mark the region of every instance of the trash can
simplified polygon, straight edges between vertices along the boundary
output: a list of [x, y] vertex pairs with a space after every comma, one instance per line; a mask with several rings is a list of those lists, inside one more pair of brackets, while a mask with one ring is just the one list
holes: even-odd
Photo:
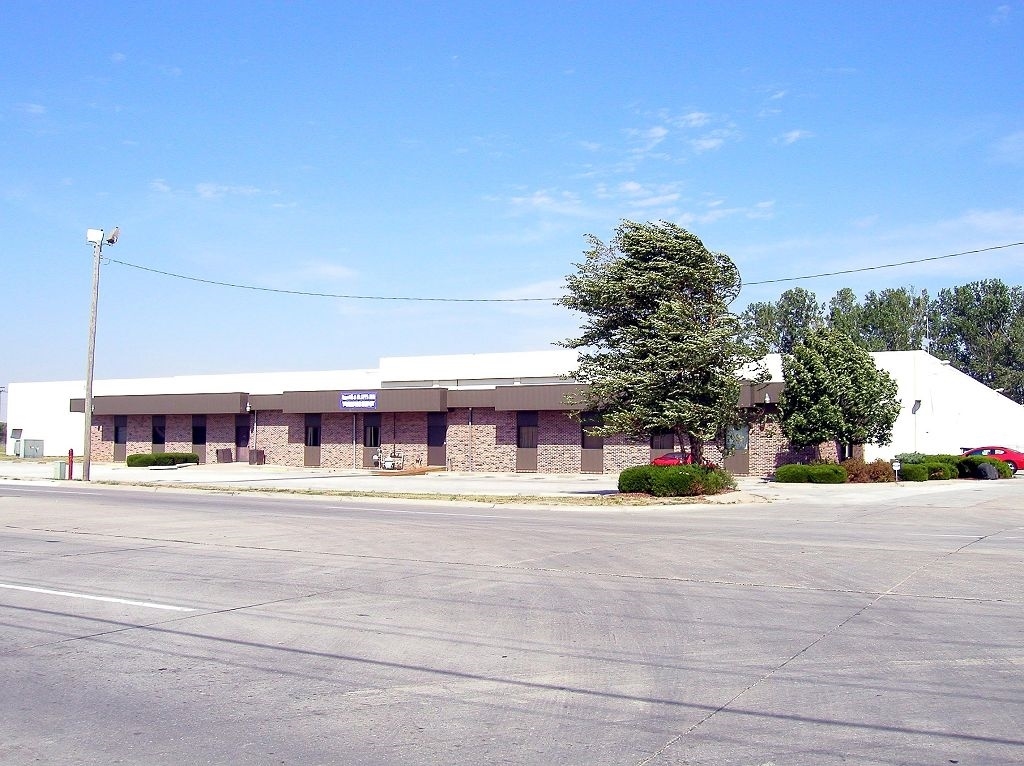
[[54, 479], [63, 480], [67, 479], [67, 461], [62, 460], [54, 464]]

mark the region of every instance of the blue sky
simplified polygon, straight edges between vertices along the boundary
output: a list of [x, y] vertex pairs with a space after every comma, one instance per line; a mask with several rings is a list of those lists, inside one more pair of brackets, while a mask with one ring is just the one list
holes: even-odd
[[[802, 285], [826, 301], [837, 289], [942, 288], [992, 276], [1019, 285], [1024, 247], [825, 279], [763, 285], [749, 283], [928, 257], [1024, 241], [1024, 2], [533, 2], [508, 4], [432, 2], [9, 2], [3, 8], [4, 77], [0, 81], [0, 223], [6, 233], [0, 382], [84, 378], [91, 272], [85, 229], [121, 227], [121, 239], [106, 256], [149, 269], [256, 287], [338, 294], [436, 298], [556, 297], [586, 246], [586, 233], [608, 240], [621, 219], [676, 221], [737, 262], [747, 283], [736, 309]], [[374, 366], [380, 356], [540, 349], [575, 332], [576, 318], [547, 302], [510, 304], [346, 300], [217, 287], [108, 262], [103, 266], [96, 362], [97, 378], [269, 370], [307, 370]]]

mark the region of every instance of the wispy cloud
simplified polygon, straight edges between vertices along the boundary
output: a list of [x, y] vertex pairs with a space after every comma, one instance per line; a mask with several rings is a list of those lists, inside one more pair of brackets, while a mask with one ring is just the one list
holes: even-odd
[[663, 141], [670, 131], [665, 127], [660, 125], [644, 129], [628, 129], [627, 134], [634, 143], [631, 151], [635, 154], [645, 154], [651, 151]]
[[35, 103], [21, 103], [16, 105], [15, 110], [23, 114], [32, 115], [41, 115], [46, 114], [47, 110], [45, 106]]
[[798, 129], [794, 129], [785, 133], [776, 139], [777, 143], [780, 143], [784, 145], [792, 145], [798, 141], [813, 137], [814, 133], [810, 131]]
[[993, 157], [998, 162], [1015, 165], [1024, 165], [1024, 131], [1019, 131], [1003, 137], [993, 146]]
[[998, 26], [1004, 24], [1008, 21], [1012, 11], [1010, 4], [999, 4], [989, 16], [989, 22], [994, 26]]
[[208, 182], [196, 184], [195, 190], [201, 199], [218, 199], [227, 196], [254, 196], [263, 193], [259, 188], [251, 186], [227, 185]]
[[359, 273], [345, 265], [319, 260], [302, 262], [293, 274], [295, 278], [305, 281], [309, 280], [320, 281], [351, 281]]
[[573, 216], [588, 216], [590, 212], [583, 203], [579, 195], [573, 192], [541, 189], [527, 195], [510, 197], [509, 201], [513, 209], [519, 211], [528, 211]]
[[115, 52], [110, 55], [110, 62], [117, 64], [125, 62], [127, 60], [127, 56], [123, 53], [119, 52]]
[[167, 193], [171, 192], [171, 187], [165, 180], [161, 178], [150, 180], [149, 185], [149, 190], [160, 193]]

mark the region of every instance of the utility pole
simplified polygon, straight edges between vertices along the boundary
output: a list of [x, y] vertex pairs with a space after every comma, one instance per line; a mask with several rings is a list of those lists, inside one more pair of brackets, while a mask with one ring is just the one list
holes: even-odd
[[87, 241], [93, 248], [92, 296], [89, 329], [88, 352], [85, 388], [85, 415], [82, 481], [90, 481], [91, 453], [91, 439], [93, 404], [93, 385], [95, 354], [95, 344], [97, 320], [101, 258], [103, 244], [114, 245], [119, 237], [119, 227], [115, 227], [109, 236], [105, 238], [103, 229], [87, 229]]

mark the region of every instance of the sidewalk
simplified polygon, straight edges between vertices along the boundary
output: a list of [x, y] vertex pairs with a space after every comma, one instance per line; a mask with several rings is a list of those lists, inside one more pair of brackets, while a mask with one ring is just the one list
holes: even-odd
[[[267, 465], [256, 466], [240, 463], [193, 465], [174, 468], [130, 468], [122, 464], [92, 463], [91, 482], [129, 485], [198, 486], [225, 491], [257, 489], [300, 492], [331, 491], [371, 496], [412, 495], [449, 499], [471, 500], [475, 497], [571, 497], [580, 500], [617, 494], [617, 474], [468, 473], [441, 471], [418, 475], [378, 475], [366, 470], [338, 470]], [[943, 493], [964, 488], [964, 483], [955, 481], [910, 483], [824, 485], [806, 484], [779, 484], [752, 477], [737, 477], [737, 491], [707, 498], [707, 503], [728, 504], [829, 501], [836, 504], [898, 501], [909, 496]], [[39, 460], [0, 460], [0, 481], [25, 481], [82, 486], [80, 461], [74, 465], [75, 481], [59, 481], [54, 478], [58, 458]]]

